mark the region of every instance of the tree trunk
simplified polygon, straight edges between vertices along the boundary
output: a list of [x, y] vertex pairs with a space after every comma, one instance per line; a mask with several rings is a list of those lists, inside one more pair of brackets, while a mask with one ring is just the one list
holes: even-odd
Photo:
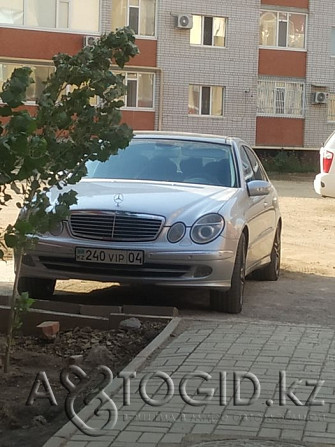
[[11, 297], [10, 302], [10, 312], [8, 321], [7, 334], [6, 346], [4, 362], [4, 372], [7, 373], [10, 367], [10, 357], [13, 340], [13, 330], [15, 314], [15, 309], [16, 301], [19, 297], [18, 290], [18, 281], [20, 276], [20, 272], [22, 263], [22, 249], [19, 249], [17, 255], [17, 261], [16, 265], [15, 278]]

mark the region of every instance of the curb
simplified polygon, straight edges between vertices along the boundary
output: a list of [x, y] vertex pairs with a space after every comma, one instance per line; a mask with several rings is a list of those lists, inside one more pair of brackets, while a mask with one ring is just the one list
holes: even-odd
[[[182, 319], [178, 317], [174, 317], [157, 337], [153, 340], [122, 370], [122, 372], [138, 370], [156, 350], [160, 348], [163, 344], [177, 328]], [[42, 447], [64, 447], [71, 437], [78, 429], [70, 420], [48, 440]], [[85, 422], [91, 417], [96, 409], [96, 403], [93, 398], [92, 403], [90, 403], [84, 407], [77, 415]], [[123, 379], [116, 378], [108, 388], [108, 394], [111, 395], [115, 394], [123, 387]]]
[[[121, 321], [131, 318], [136, 318], [142, 321], [159, 321], [168, 323], [172, 318], [178, 316], [178, 309], [174, 307], [144, 306], [134, 305], [112, 306], [107, 305], [103, 306], [87, 305], [56, 301], [35, 300], [32, 306], [26, 314], [23, 320], [22, 331], [24, 335], [39, 335], [39, 332], [35, 327], [46, 321], [58, 321], [62, 330], [72, 329], [75, 327], [82, 327], [89, 326], [93, 329], [107, 330], [112, 329], [117, 329]], [[0, 297], [0, 332], [6, 331], [9, 318], [10, 309], [9, 304], [9, 297]]]

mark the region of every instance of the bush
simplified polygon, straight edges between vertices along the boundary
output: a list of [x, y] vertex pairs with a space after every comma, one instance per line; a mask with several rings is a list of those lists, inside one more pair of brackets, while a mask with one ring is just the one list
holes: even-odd
[[318, 153], [314, 152], [302, 152], [298, 154], [293, 151], [286, 151], [282, 150], [278, 151], [274, 154], [273, 153], [259, 154], [259, 158], [260, 158], [267, 172], [292, 173], [313, 173], [318, 172], [319, 168], [319, 157]]

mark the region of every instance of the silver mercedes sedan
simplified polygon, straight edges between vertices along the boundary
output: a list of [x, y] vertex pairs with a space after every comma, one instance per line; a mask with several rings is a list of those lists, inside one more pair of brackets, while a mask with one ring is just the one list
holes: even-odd
[[[209, 288], [211, 308], [230, 313], [241, 313], [246, 275], [252, 274], [256, 279], [274, 281], [278, 279], [280, 267], [281, 228], [282, 224], [277, 194], [257, 156], [247, 143], [237, 138], [194, 134], [159, 132], [138, 132], [127, 148], [110, 157], [106, 162], [88, 162], [86, 176], [74, 188], [78, 194], [78, 203], [72, 207], [69, 218], [50, 233], [42, 235], [33, 250], [25, 254], [19, 281], [19, 292], [28, 291], [31, 297], [38, 298], [52, 295], [57, 279], [79, 279], [132, 284], [152, 284], [165, 286]], [[55, 190], [52, 194], [55, 200], [59, 192]]]

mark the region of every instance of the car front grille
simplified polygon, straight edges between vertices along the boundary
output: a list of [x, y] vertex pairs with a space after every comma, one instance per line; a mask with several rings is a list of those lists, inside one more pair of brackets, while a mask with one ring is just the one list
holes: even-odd
[[164, 224], [164, 218], [159, 216], [113, 211], [76, 211], [71, 213], [69, 221], [71, 233], [76, 237], [88, 239], [112, 241], [136, 242], [145, 241], [152, 241], [157, 238]]

